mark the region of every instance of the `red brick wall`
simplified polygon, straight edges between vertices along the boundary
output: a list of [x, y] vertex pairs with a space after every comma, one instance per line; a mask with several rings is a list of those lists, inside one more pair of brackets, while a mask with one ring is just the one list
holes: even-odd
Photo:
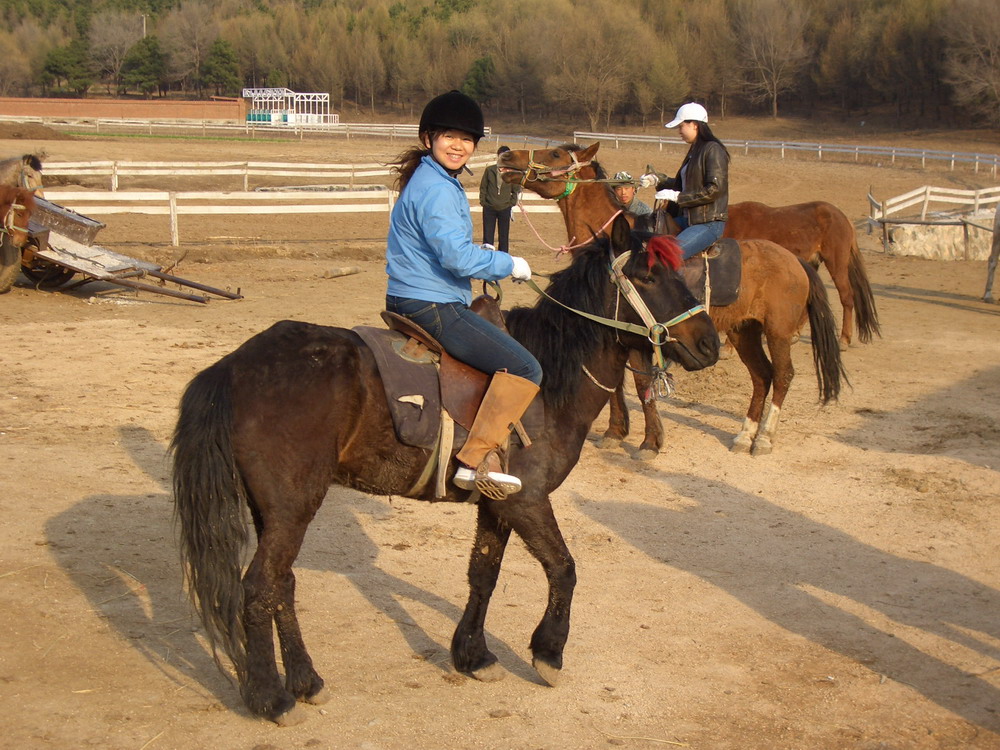
[[245, 99], [200, 101], [145, 100], [103, 100], [0, 97], [0, 115], [54, 118], [147, 119], [172, 119], [217, 120], [243, 122], [246, 116], [246, 103]]

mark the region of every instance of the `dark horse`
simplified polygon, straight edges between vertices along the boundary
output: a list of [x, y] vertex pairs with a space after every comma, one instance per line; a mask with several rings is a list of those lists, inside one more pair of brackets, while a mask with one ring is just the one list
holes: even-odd
[[[234, 665], [244, 701], [252, 713], [286, 725], [302, 719], [295, 700], [317, 703], [329, 698], [307, 652], [296, 617], [294, 563], [308, 526], [332, 483], [383, 495], [406, 495], [429, 462], [430, 453], [396, 440], [382, 382], [372, 354], [354, 331], [285, 320], [256, 335], [193, 379], [184, 393], [172, 446], [174, 491], [182, 557], [191, 595], [213, 647], [221, 647]], [[620, 300], [622, 282], [609, 276], [611, 261], [627, 252], [621, 272], [638, 289], [647, 314], [668, 327], [664, 354], [689, 370], [711, 366], [718, 358], [719, 338], [706, 314], [685, 315], [696, 303], [675, 270], [678, 257], [645, 250], [624, 220], [617, 222], [610, 237], [579, 251], [571, 266], [553, 275], [547, 294], [532, 307], [511, 309], [506, 320], [512, 334], [539, 358], [545, 373], [540, 394], [521, 421], [534, 442], [528, 447], [511, 447], [510, 468], [524, 481], [524, 490], [502, 501], [479, 498], [476, 530], [468, 572], [470, 597], [450, 645], [455, 669], [485, 681], [504, 675], [485, 641], [484, 622], [511, 530], [518, 534], [543, 568], [549, 586], [546, 610], [531, 639], [534, 667], [545, 681], [554, 685], [562, 665], [576, 576], [574, 561], [562, 537], [548, 497], [576, 464], [589, 428], [620, 380], [630, 348], [652, 354], [652, 346], [636, 310]], [[248, 505], [257, 537], [257, 550], [244, 574], [241, 562], [248, 535], [243, 505]], [[272, 628], [276, 628], [286, 676], [282, 683], [275, 662]], [[469, 501], [469, 493], [452, 486], [445, 500]], [[410, 497], [434, 500], [432, 486]], [[577, 311], [604, 317], [604, 324], [581, 316]]]
[[821, 260], [828, 270], [839, 295], [843, 310], [840, 346], [847, 349], [852, 339], [852, 316], [857, 325], [859, 340], [863, 343], [871, 342], [872, 334], [881, 335], [874, 298], [857, 242], [855, 230], [847, 216], [837, 207], [827, 202], [817, 201], [772, 208], [760, 202], [743, 202], [730, 204], [724, 236], [737, 239], [767, 239], [775, 242], [816, 268]]
[[9, 292], [21, 269], [21, 249], [29, 242], [28, 223], [35, 206], [34, 196], [31, 191], [24, 188], [0, 184], [0, 240], [0, 294]]
[[[751, 376], [753, 393], [742, 427], [732, 442], [732, 450], [760, 455], [770, 453], [784, 400], [794, 375], [790, 347], [807, 318], [810, 324], [812, 349], [821, 402], [838, 398], [843, 372], [833, 316], [825, 289], [814, 268], [770, 240], [741, 240], [742, 272], [739, 295], [733, 304], [712, 307], [709, 312], [718, 330], [726, 333]], [[532, 151], [507, 151], [497, 160], [503, 178], [556, 201], [564, 217], [570, 244], [603, 232], [610, 217], [620, 210], [620, 203], [611, 191], [604, 170], [594, 159], [600, 144], [596, 143], [585, 149], [573, 144]], [[663, 446], [663, 430], [654, 399], [643, 399], [646, 432], [638, 457], [653, 458]], [[610, 426], [605, 433], [605, 442], [624, 440], [629, 428], [623, 393], [620, 386], [611, 402]], [[650, 380], [634, 364], [637, 393], [649, 393]], [[767, 353], [762, 343], [762, 334], [767, 340]], [[766, 400], [773, 386], [770, 404]]]

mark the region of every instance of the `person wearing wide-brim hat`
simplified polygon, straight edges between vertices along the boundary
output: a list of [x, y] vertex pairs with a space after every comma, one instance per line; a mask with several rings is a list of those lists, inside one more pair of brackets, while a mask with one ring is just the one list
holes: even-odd
[[661, 174], [646, 174], [641, 177], [640, 183], [643, 187], [656, 186], [656, 198], [673, 201], [677, 208], [676, 220], [681, 228], [677, 238], [686, 259], [709, 247], [722, 236], [728, 215], [728, 169], [730, 157], [727, 149], [709, 128], [707, 111], [701, 104], [689, 102], [679, 108], [674, 119], [666, 124], [667, 129], [677, 127], [682, 140], [690, 146], [679, 170], [673, 179]]

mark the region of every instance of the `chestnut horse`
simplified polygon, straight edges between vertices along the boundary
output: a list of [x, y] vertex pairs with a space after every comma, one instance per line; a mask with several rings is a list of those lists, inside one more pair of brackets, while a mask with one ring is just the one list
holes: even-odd
[[[252, 713], [286, 725], [302, 719], [296, 700], [318, 704], [329, 696], [308, 655], [297, 620], [293, 566], [309, 524], [333, 483], [371, 493], [434, 500], [434, 486], [415, 491], [432, 453], [397, 441], [375, 357], [354, 331], [285, 320], [260, 333], [196, 376], [184, 392], [172, 445], [174, 497], [183, 561], [191, 595], [214, 649], [220, 646], [234, 665], [244, 701]], [[535, 670], [551, 685], [559, 678], [569, 628], [576, 569], [551, 507], [550, 496], [576, 464], [590, 426], [622, 376], [630, 348], [652, 355], [651, 330], [642, 320], [669, 321], [652, 327], [668, 334], [661, 352], [687, 369], [699, 369], [716, 363], [720, 338], [704, 311], [691, 313], [697, 304], [676, 271], [679, 254], [647, 252], [620, 218], [609, 237], [580, 250], [569, 267], [553, 275], [547, 293], [534, 307], [511, 309], [506, 320], [510, 333], [537, 356], [545, 372], [541, 392], [521, 421], [532, 439], [531, 446], [510, 448], [510, 469], [523, 480], [524, 489], [502, 501], [478, 497], [477, 524], [468, 572], [470, 597], [450, 645], [455, 669], [481, 680], [497, 680], [504, 674], [485, 640], [484, 621], [512, 530], [542, 565], [548, 584], [547, 606], [530, 642]], [[243, 550], [249, 539], [244, 506], [248, 506], [257, 538], [256, 553], [243, 573]], [[286, 679], [278, 677], [272, 629], [276, 627]], [[445, 500], [463, 502], [474, 500], [468, 492], [451, 486]], [[632, 284], [641, 291], [629, 304], [620, 299]]]
[[775, 242], [816, 268], [821, 260], [827, 268], [839, 295], [843, 310], [840, 343], [846, 349], [852, 342], [852, 316], [856, 324], [861, 343], [870, 343], [873, 334], [881, 335], [874, 298], [857, 242], [854, 227], [842, 210], [827, 202], [818, 201], [778, 207], [771, 207], [759, 202], [742, 202], [729, 205], [727, 222], [723, 236], [736, 239], [767, 239]]
[[[739, 295], [734, 303], [708, 311], [718, 331], [725, 332], [749, 372], [753, 390], [746, 416], [731, 445], [733, 451], [763, 455], [771, 452], [781, 409], [794, 375], [790, 348], [804, 322], [809, 319], [814, 363], [822, 404], [838, 397], [844, 374], [833, 316], [826, 292], [816, 270], [771, 240], [740, 240], [742, 275]], [[600, 144], [596, 143], [585, 149], [573, 144], [531, 151], [507, 151], [498, 158], [499, 171], [506, 182], [516, 182], [544, 197], [555, 200], [563, 216], [571, 246], [585, 237], [603, 233], [610, 217], [620, 210], [620, 204], [610, 189], [605, 172], [594, 159]], [[646, 430], [638, 457], [645, 459], [655, 456], [663, 446], [663, 427], [653, 399], [642, 399]], [[620, 387], [611, 403], [611, 421], [603, 442], [625, 439], [629, 425], [623, 395]], [[649, 394], [649, 379], [635, 368], [637, 360], [632, 357], [637, 393]], [[766, 337], [770, 360], [761, 341]], [[770, 403], [766, 400], [773, 387]]]
[[29, 240], [28, 223], [35, 206], [34, 196], [31, 191], [24, 188], [0, 185], [0, 238], [0, 290], [0, 294], [10, 291], [21, 269], [21, 250]]

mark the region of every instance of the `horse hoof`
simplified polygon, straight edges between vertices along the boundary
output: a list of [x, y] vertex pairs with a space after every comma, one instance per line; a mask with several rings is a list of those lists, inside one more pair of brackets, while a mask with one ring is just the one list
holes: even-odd
[[469, 673], [471, 677], [482, 682], [496, 682], [505, 679], [506, 672], [497, 661], [487, 666], [478, 670]]
[[847, 351], [848, 350], [850, 346], [850, 342], [848, 341], [841, 340], [839, 343], [839, 348], [841, 352]]
[[304, 722], [308, 715], [306, 710], [297, 704], [288, 711], [274, 718], [274, 722], [281, 727], [289, 727], [298, 725]]
[[608, 436], [603, 436], [597, 443], [598, 448], [605, 450], [611, 450], [619, 448], [622, 443], [622, 439]]
[[561, 670], [537, 658], [533, 660], [533, 667], [544, 682], [553, 687], [557, 686], [561, 677]]
[[733, 440], [731, 447], [731, 452], [736, 453], [751, 453], [752, 444], [749, 438], [745, 438], [739, 435]]
[[753, 456], [771, 455], [773, 448], [772, 443], [768, 440], [762, 440], [758, 439], [755, 443], [751, 452]]
[[995, 303], [995, 300], [991, 293], [990, 294], [983, 296], [982, 301], [986, 303]]
[[331, 691], [325, 687], [323, 687], [316, 693], [303, 699], [305, 703], [312, 705], [324, 705], [332, 699], [333, 695]]
[[659, 452], [657, 450], [645, 448], [646, 449], [640, 449], [635, 456], [635, 460], [642, 461], [650, 461], [656, 458]]

